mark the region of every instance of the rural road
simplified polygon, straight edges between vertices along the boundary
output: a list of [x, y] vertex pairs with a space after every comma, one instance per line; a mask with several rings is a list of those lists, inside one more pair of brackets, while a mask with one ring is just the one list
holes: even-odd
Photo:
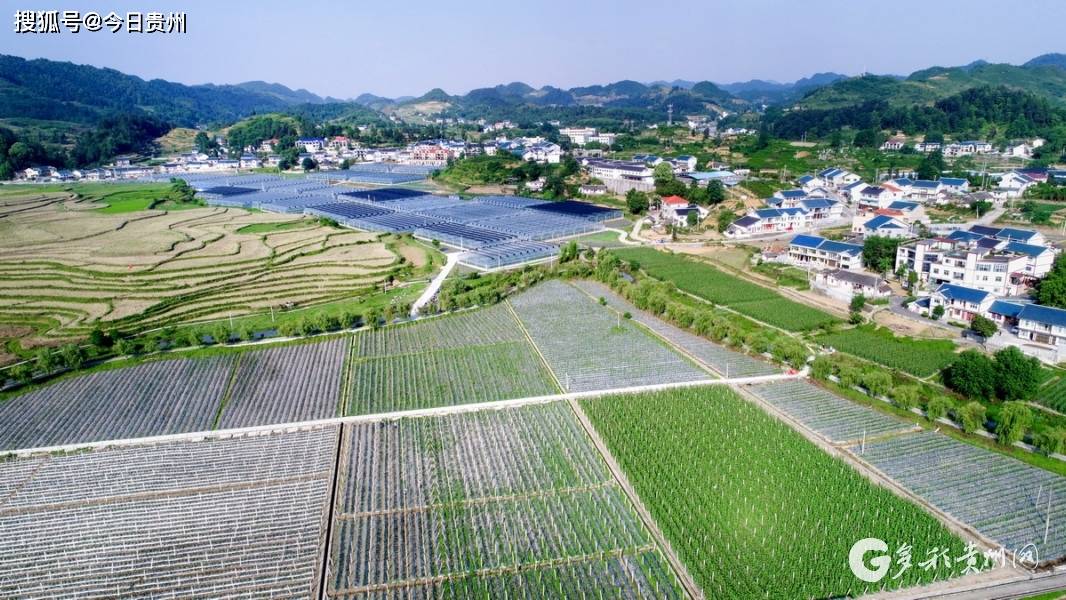
[[437, 293], [445, 280], [458, 262], [461, 253], [449, 253], [444, 266], [423, 293], [412, 306], [411, 313], [411, 317], [415, 318], [418, 317], [420, 309], [430, 302]]

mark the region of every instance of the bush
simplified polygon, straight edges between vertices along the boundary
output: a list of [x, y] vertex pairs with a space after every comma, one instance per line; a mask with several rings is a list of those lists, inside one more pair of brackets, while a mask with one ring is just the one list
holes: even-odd
[[982, 337], [987, 339], [993, 336], [998, 330], [996, 323], [989, 319], [980, 315], [976, 315], [970, 322], [970, 329]]
[[1046, 430], [1034, 435], [1034, 445], [1045, 454], [1062, 454], [1066, 449], [1066, 430], [1055, 427]]
[[939, 395], [930, 399], [926, 406], [926, 413], [928, 418], [933, 421], [945, 417], [954, 407], [954, 402], [950, 397]]
[[958, 418], [963, 430], [968, 433], [974, 433], [984, 428], [986, 417], [986, 410], [985, 406], [978, 402], [974, 401], [963, 406], [958, 412]]
[[813, 378], [822, 381], [826, 381], [830, 375], [835, 374], [835, 365], [832, 359], [826, 355], [821, 355], [816, 357], [811, 366], [811, 374]]
[[943, 305], [938, 305], [933, 308], [931, 314], [931, 318], [935, 320], [940, 320], [943, 316], [945, 312]]
[[996, 427], [996, 433], [1000, 443], [1009, 446], [1022, 439], [1032, 419], [1032, 414], [1028, 406], [1021, 402], [1006, 402], [999, 412]]
[[861, 384], [872, 396], [883, 396], [888, 393], [892, 385], [892, 379], [889, 374], [879, 369], [869, 369], [864, 372], [861, 377]]

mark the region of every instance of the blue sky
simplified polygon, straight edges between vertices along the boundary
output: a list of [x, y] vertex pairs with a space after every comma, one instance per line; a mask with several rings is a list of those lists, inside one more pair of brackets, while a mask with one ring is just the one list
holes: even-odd
[[[291, 0], [188, 0], [184, 2], [105, 0], [69, 2], [23, 0], [8, 9], [8, 25], [0, 36], [0, 53], [106, 66], [146, 78], [160, 78], [187, 83], [231, 83], [261, 79], [347, 99], [365, 91], [387, 96], [418, 95], [436, 86], [451, 93], [518, 80], [567, 87], [627, 79], [642, 81], [684, 79], [726, 82], [756, 78], [789, 81], [820, 71], [893, 73], [904, 74], [932, 65], [959, 65], [981, 58], [994, 62], [1020, 63], [1044, 52], [1066, 52], [1061, 26], [1066, 22], [1066, 2], [1059, 0], [1023, 0], [1016, 4], [987, 0], [895, 0], [889, 3], [858, 0], [659, 0], [538, 0], [395, 1]], [[13, 32], [14, 10], [75, 10], [107, 11], [186, 11], [189, 34], [164, 36], [113, 34], [18, 35]]]

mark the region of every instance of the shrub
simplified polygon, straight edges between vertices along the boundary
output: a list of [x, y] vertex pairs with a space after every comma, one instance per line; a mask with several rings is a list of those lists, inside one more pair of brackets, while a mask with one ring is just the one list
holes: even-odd
[[835, 365], [832, 359], [826, 355], [821, 355], [816, 357], [811, 366], [811, 374], [813, 378], [823, 381], [827, 381], [829, 376], [835, 373]]
[[978, 402], [972, 401], [962, 407], [958, 412], [958, 418], [963, 430], [968, 433], [973, 433], [981, 430], [984, 426], [986, 418], [986, 410], [985, 406]]
[[1034, 435], [1034, 445], [1040, 450], [1046, 454], [1062, 454], [1066, 449], [1066, 430], [1061, 428], [1053, 427]]
[[990, 338], [997, 332], [998, 328], [995, 322], [987, 318], [977, 314], [970, 322], [970, 329], [979, 335], [984, 338]]
[[891, 396], [894, 404], [898, 407], [904, 410], [909, 410], [917, 405], [919, 401], [920, 391], [919, 387], [915, 385], [907, 385], [905, 386], [899, 386], [892, 390]]
[[861, 378], [861, 384], [872, 396], [882, 396], [888, 393], [892, 384], [892, 379], [889, 374], [879, 369], [869, 369], [862, 373]]

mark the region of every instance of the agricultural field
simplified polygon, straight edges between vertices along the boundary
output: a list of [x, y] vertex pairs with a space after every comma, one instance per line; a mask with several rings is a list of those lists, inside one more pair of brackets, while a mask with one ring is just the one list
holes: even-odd
[[821, 344], [923, 378], [935, 374], [947, 366], [954, 360], [956, 347], [950, 340], [934, 340], [918, 339], [895, 335], [888, 329], [866, 325], [817, 336], [816, 341]]
[[240, 353], [231, 388], [223, 400], [219, 429], [224, 429], [306, 421], [329, 418], [338, 415], [343, 368], [350, 341], [347, 337], [324, 342], [308, 343]]
[[679, 328], [635, 307], [608, 287], [598, 282], [581, 280], [571, 284], [596, 298], [603, 298], [611, 308], [622, 313], [629, 312], [633, 320], [641, 324], [725, 377], [745, 377], [778, 374], [782, 372], [775, 365], [726, 348], [688, 331]]
[[1048, 382], [1040, 388], [1034, 401], [1059, 412], [1066, 413], [1066, 377], [1060, 377]]
[[500, 400], [560, 393], [553, 379], [506, 305], [499, 304], [490, 307], [389, 327], [358, 332], [353, 340], [346, 397], [347, 414], [367, 414]]
[[772, 290], [736, 277], [699, 261], [647, 248], [626, 248], [613, 251], [622, 259], [639, 263], [641, 269], [653, 277], [673, 283], [680, 289], [715, 304], [727, 307], [752, 318], [776, 327], [791, 331], [807, 331], [819, 328], [837, 321], [832, 315], [812, 307], [784, 298]]
[[560, 280], [549, 280], [512, 298], [508, 301], [564, 390], [576, 392], [665, 383], [695, 381], [713, 378], [709, 373], [675, 352], [617, 313], [599, 305], [584, 293]]
[[80, 598], [135, 597], [213, 598], [224, 597], [309, 597], [317, 590], [322, 578], [321, 555], [326, 543], [327, 519], [339, 426], [297, 432], [101, 449], [62, 455], [39, 455], [0, 461], [0, 548], [0, 598], [47, 597]]
[[516, 408], [349, 425], [345, 430], [335, 504], [332, 542], [326, 572], [329, 597], [432, 597], [436, 598], [529, 597], [680, 598], [682, 594], [673, 573], [567, 404], [557, 402]]
[[[704, 387], [585, 400], [580, 403], [687, 569], [708, 598], [820, 598], [849, 595], [856, 596], [886, 588], [901, 588], [960, 575], [963, 566], [940, 563], [926, 571], [916, 566], [934, 548], [948, 549], [951, 556], [963, 556], [966, 544], [920, 508], [867, 480], [849, 465], [825, 453], [793, 430], [725, 387]], [[845, 566], [851, 545], [867, 536], [885, 540], [892, 549], [910, 543], [916, 564], [897, 578], [870, 585], [854, 577]]]
[[1011, 551], [1022, 550], [1027, 544], [1034, 544], [1040, 561], [1053, 561], [1066, 555], [1066, 505], [1059, 500], [1066, 499], [1066, 478], [1025, 464], [1015, 459], [974, 446], [935, 432], [923, 432], [866, 444], [861, 457], [939, 509], [966, 523]]
[[150, 362], [126, 368], [99, 371], [64, 379], [51, 385], [0, 402], [0, 451], [7, 450], [210, 430], [212, 426], [235, 363], [235, 357], [230, 355], [199, 359], [182, 359]]
[[265, 312], [289, 304], [306, 306], [361, 297], [374, 290], [386, 276], [427, 268], [433, 251], [405, 239], [330, 228], [299, 216], [249, 212], [241, 209], [206, 207], [181, 210], [144, 210], [158, 186], [109, 186], [109, 197], [97, 185], [65, 188], [6, 188], [0, 196], [0, 337], [0, 343], [15, 342], [20, 349], [63, 343], [84, 337], [96, 325], [130, 331]]
[[910, 424], [841, 398], [806, 380], [788, 380], [749, 386], [750, 391], [785, 414], [834, 442], [842, 442], [870, 438], [888, 433], [907, 431], [914, 427]]

